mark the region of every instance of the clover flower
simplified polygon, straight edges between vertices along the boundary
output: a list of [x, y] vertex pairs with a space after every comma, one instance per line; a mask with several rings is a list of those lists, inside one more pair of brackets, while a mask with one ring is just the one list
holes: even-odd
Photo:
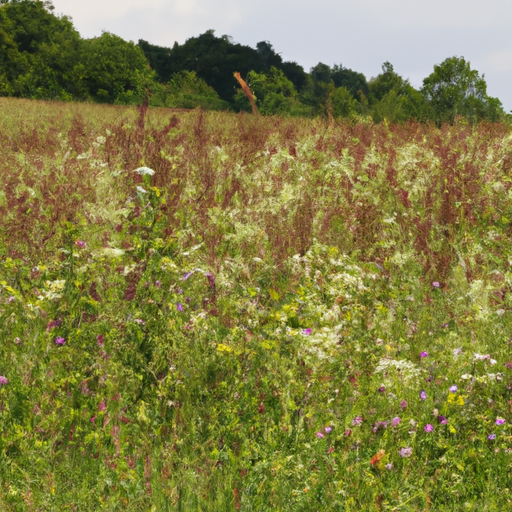
[[399, 454], [401, 458], [406, 458], [411, 457], [412, 453], [412, 447], [405, 447], [407, 448], [402, 448], [399, 450]]
[[357, 416], [353, 419], [352, 424], [354, 426], [360, 426], [363, 422], [362, 418], [359, 416]]
[[425, 432], [433, 432], [434, 428], [432, 424], [426, 424], [424, 428]]

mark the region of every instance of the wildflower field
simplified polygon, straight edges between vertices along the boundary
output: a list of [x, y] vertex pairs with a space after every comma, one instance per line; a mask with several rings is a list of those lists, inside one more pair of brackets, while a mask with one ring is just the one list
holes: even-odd
[[345, 124], [225, 113], [50, 103], [0, 99], [0, 509], [7, 511], [424, 511], [500, 511], [512, 509], [512, 131], [503, 124], [466, 125], [462, 120], [453, 126]]

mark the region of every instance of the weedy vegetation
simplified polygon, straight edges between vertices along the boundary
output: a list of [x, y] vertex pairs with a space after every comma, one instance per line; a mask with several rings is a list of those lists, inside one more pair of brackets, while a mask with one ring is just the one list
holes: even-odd
[[512, 246], [512, 134], [506, 124], [450, 125], [331, 124], [321, 119], [291, 119], [212, 112], [64, 104], [0, 98], [0, 509], [7, 511], [73, 510], [138, 511], [410, 511], [507, 510], [511, 508], [512, 430]]

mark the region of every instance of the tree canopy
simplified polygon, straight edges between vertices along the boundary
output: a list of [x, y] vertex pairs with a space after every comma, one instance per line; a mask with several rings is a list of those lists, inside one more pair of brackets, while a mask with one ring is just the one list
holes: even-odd
[[82, 39], [68, 16], [55, 16], [51, 1], [29, 0], [0, 0], [0, 95], [44, 99], [72, 100], [130, 104], [140, 103], [149, 95], [150, 104], [169, 107], [243, 110], [249, 107], [233, 76], [238, 71], [253, 90], [261, 113], [269, 115], [316, 115], [357, 120], [362, 115], [380, 121], [402, 122], [410, 119], [451, 123], [460, 115], [472, 122], [504, 119], [505, 115], [500, 100], [488, 96], [485, 79], [462, 57], [452, 57], [437, 65], [418, 90], [396, 72], [390, 62], [384, 63], [380, 74], [369, 80], [361, 73], [337, 64], [333, 66], [320, 62], [307, 72], [296, 62], [285, 61], [269, 41], [258, 41], [254, 48], [236, 42], [228, 35], [217, 36], [213, 29], [168, 48], [141, 39], [135, 44], [109, 32], [91, 39]]

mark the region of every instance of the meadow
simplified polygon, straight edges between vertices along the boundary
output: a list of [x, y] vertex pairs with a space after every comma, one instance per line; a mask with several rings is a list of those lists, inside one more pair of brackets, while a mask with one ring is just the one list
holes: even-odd
[[211, 112], [50, 103], [0, 98], [0, 509], [7, 511], [400, 511], [501, 511], [511, 509], [512, 431], [512, 132], [506, 124], [452, 125], [347, 123]]

